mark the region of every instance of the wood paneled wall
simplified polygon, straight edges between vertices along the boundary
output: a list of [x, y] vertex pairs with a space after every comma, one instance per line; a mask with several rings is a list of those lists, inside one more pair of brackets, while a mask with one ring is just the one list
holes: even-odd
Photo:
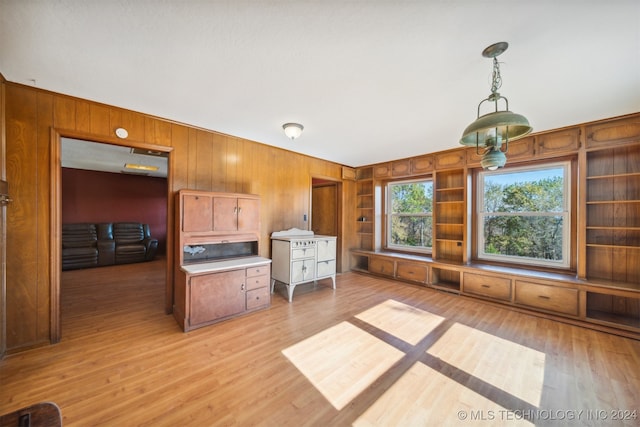
[[[6, 125], [6, 154], [7, 176], [14, 201], [7, 212], [7, 351], [12, 352], [48, 343], [51, 335], [51, 277], [58, 273], [50, 271], [50, 257], [58, 252], [51, 249], [51, 220], [52, 216], [51, 159], [52, 128], [61, 135], [117, 144], [163, 146], [170, 150], [169, 204], [173, 203], [173, 192], [183, 188], [210, 191], [225, 191], [257, 194], [261, 196], [261, 237], [260, 256], [270, 256], [270, 232], [296, 227], [303, 229], [309, 228], [302, 215], [310, 213], [311, 177], [318, 176], [341, 179], [341, 165], [254, 142], [123, 109], [8, 82], [2, 82], [6, 97], [4, 116]], [[348, 210], [352, 203], [344, 202], [343, 218], [342, 265], [348, 266], [348, 250], [356, 238], [351, 220], [356, 215]], [[130, 137], [124, 142], [115, 137], [114, 130], [119, 127], [127, 128]], [[343, 199], [352, 193], [352, 182], [345, 181]]]

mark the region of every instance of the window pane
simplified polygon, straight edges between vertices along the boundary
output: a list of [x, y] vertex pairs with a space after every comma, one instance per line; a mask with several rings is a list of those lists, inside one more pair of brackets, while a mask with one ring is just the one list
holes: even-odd
[[414, 250], [428, 253], [432, 245], [432, 232], [433, 186], [431, 179], [421, 181], [406, 181], [389, 183], [387, 188], [388, 192], [387, 232], [386, 241], [388, 246], [410, 251]]
[[540, 217], [520, 216], [487, 216], [484, 220], [484, 253], [491, 255], [501, 255], [523, 257], [552, 261], [563, 261], [563, 216], [544, 216]]
[[432, 247], [432, 217], [428, 216], [403, 216], [393, 215], [391, 221], [391, 244], [398, 245], [428, 248]]
[[564, 208], [564, 168], [558, 167], [549, 169], [496, 174], [492, 175], [488, 174], [484, 177], [484, 212], [562, 212]]
[[421, 182], [398, 184], [394, 184], [390, 185], [391, 191], [391, 208], [393, 213], [428, 213], [432, 212], [432, 203], [433, 189], [431, 181], [427, 182]]

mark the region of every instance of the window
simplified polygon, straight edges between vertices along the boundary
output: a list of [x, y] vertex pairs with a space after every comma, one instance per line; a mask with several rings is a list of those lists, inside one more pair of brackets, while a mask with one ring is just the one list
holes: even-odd
[[387, 188], [387, 248], [424, 252], [431, 252], [433, 231], [432, 222], [433, 196], [433, 185], [432, 180], [422, 180], [418, 181], [407, 181], [388, 183]]
[[570, 239], [570, 183], [569, 162], [564, 162], [535, 167], [520, 167], [504, 170], [480, 172], [478, 182], [478, 258], [484, 259], [563, 268], [569, 267]]

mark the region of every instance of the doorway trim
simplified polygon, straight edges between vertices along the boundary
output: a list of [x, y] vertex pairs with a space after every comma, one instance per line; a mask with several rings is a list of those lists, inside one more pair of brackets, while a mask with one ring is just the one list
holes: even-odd
[[171, 313], [173, 301], [173, 201], [172, 192], [173, 184], [172, 180], [173, 160], [172, 152], [175, 148], [167, 146], [156, 145], [134, 140], [123, 140], [113, 137], [106, 137], [72, 130], [51, 128], [50, 141], [50, 203], [51, 207], [50, 218], [50, 338], [51, 344], [59, 342], [61, 338], [60, 305], [60, 287], [62, 263], [61, 258], [62, 202], [62, 168], [61, 139], [65, 137], [93, 142], [164, 152], [168, 153], [167, 186], [167, 221], [165, 285], [165, 310], [167, 314]]
[[338, 274], [342, 272], [342, 255], [343, 227], [344, 223], [343, 218], [343, 182], [339, 179], [333, 177], [321, 175], [311, 174], [310, 178], [309, 197], [309, 229], [312, 229], [313, 221], [313, 214], [312, 216], [313, 208], [312, 203], [313, 197], [314, 179], [325, 181], [328, 181], [336, 185], [336, 197], [337, 201], [336, 212], [337, 229], [336, 254], [336, 266]]

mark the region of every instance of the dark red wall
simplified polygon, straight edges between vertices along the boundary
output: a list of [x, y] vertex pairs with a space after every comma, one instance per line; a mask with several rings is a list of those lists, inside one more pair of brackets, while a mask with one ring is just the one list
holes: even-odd
[[160, 178], [92, 171], [66, 168], [62, 168], [62, 223], [91, 222], [139, 222], [149, 224], [151, 235], [159, 240], [159, 254], [166, 254], [167, 182], [166, 178]]

